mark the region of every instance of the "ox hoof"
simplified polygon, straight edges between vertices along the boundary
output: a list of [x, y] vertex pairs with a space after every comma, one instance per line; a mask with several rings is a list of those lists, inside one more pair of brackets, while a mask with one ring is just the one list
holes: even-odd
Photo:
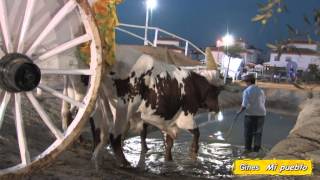
[[197, 156], [199, 155], [195, 154], [191, 154], [190, 156], [191, 160], [196, 161], [197, 160]]
[[166, 162], [170, 162], [174, 160], [173, 159], [172, 156], [166, 156], [165, 159]]

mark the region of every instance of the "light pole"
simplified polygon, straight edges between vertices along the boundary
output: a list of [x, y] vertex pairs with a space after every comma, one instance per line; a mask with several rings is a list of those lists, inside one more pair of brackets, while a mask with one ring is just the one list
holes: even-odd
[[147, 36], [148, 30], [149, 12], [150, 11], [152, 11], [157, 5], [157, 1], [155, 0], [146, 0], [146, 14], [145, 29], [144, 44], [144, 45], [148, 45], [148, 40]]
[[218, 49], [217, 60], [219, 63], [223, 63], [222, 62], [220, 58], [220, 48], [223, 44], [222, 40], [218, 39], [216, 42], [216, 46]]
[[227, 80], [229, 68], [231, 56], [228, 55], [228, 47], [234, 44], [234, 40], [233, 36], [228, 33], [223, 37], [222, 42], [223, 40], [223, 45], [226, 49], [226, 53], [228, 57], [229, 56], [228, 64], [227, 68], [225, 72], [224, 79], [224, 83], [225, 85]]

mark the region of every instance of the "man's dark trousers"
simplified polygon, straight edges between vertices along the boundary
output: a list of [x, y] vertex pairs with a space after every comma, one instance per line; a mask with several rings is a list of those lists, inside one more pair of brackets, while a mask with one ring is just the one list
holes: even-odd
[[[257, 152], [259, 151], [261, 147], [261, 143], [263, 127], [265, 116], [252, 116], [246, 115], [244, 120], [244, 127], [245, 145], [245, 149], [248, 151], [253, 151]], [[252, 147], [252, 141], [253, 143], [253, 150]]]

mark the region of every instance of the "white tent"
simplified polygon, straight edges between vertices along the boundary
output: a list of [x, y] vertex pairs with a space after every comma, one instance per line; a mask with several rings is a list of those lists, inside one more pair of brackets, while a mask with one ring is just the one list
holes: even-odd
[[[239, 58], [230, 58], [228, 56], [224, 56], [222, 59], [221, 66], [221, 73], [222, 73], [224, 77], [227, 72], [228, 65], [229, 63], [228, 77], [231, 77], [234, 81], [240, 72], [241, 68], [241, 66], [240, 68], [242, 61], [243, 63], [243, 59]], [[229, 58], [230, 59], [230, 63], [229, 60]]]

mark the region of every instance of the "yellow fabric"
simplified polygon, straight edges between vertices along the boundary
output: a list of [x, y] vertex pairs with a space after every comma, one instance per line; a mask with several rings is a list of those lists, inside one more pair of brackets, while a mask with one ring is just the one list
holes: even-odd
[[[96, 0], [92, 7], [93, 12], [94, 12], [101, 39], [104, 43], [106, 52], [104, 52], [105, 57], [103, 57], [103, 58], [107, 64], [108, 65], [113, 65], [115, 62], [115, 44], [116, 46], [115, 37], [115, 27], [119, 24], [116, 9], [116, 5], [117, 5], [123, 1], [121, 0]], [[80, 50], [80, 58], [86, 62], [88, 65], [90, 62], [90, 47], [89, 43], [86, 43], [79, 48]]]
[[217, 70], [218, 67], [216, 62], [211, 52], [211, 49], [208, 47], [207, 46], [205, 53], [206, 53], [207, 61], [207, 69], [216, 70]]

